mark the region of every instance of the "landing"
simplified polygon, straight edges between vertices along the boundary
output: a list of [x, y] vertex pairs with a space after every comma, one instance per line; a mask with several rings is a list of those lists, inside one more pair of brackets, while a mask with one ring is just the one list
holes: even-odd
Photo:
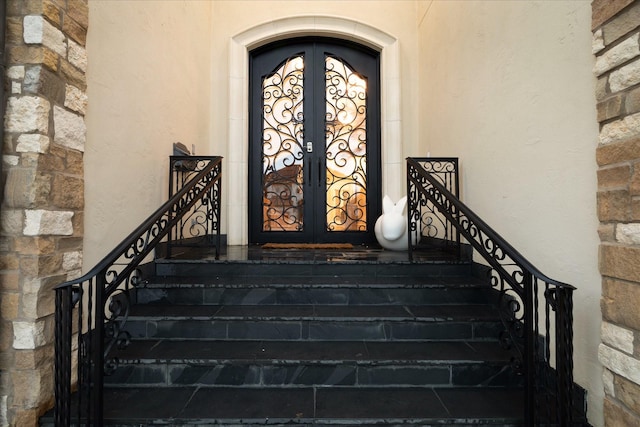
[[[215, 248], [195, 247], [184, 247], [174, 248], [171, 259], [159, 257], [160, 262], [170, 262], [174, 260], [185, 261], [183, 260], [218, 262], [276, 262], [280, 261], [290, 263], [368, 263], [387, 264], [410, 263], [408, 251], [390, 251], [374, 246], [355, 246], [351, 249], [266, 249], [261, 245], [224, 246], [218, 260], [215, 259]], [[433, 247], [413, 251], [413, 263], [459, 263], [457, 253], [449, 248]]]

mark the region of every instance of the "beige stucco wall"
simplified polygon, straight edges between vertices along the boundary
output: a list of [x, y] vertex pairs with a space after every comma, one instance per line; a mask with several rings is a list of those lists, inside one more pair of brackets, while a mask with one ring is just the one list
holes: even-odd
[[167, 198], [168, 157], [172, 152], [172, 142], [180, 141], [189, 147], [194, 143], [198, 154], [208, 154], [210, 113], [209, 96], [211, 81], [210, 18], [212, 4], [205, 1], [89, 1], [89, 30], [87, 44], [89, 60], [87, 75], [89, 105], [86, 118], [87, 134], [85, 157], [85, 270], [93, 266]]
[[595, 80], [592, 71], [594, 60], [591, 50], [591, 7], [589, 1], [528, 1], [524, 2], [482, 1], [447, 2], [436, 1], [421, 3], [420, 44], [420, 138], [423, 149], [409, 155], [456, 156], [461, 158], [463, 200], [537, 266], [551, 277], [576, 285], [574, 319], [575, 378], [589, 393], [589, 419], [594, 426], [602, 425], [602, 370], [597, 358], [601, 318], [599, 303], [601, 288], [598, 270], [598, 224], [596, 214], [596, 167], [594, 153], [598, 140], [594, 90]]

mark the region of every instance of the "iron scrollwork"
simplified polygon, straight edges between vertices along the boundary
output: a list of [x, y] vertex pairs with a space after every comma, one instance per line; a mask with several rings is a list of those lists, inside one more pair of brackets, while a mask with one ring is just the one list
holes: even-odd
[[[416, 173], [416, 169], [410, 168], [407, 170], [408, 176], [408, 221], [411, 241], [409, 243], [410, 257], [414, 248], [437, 245], [440, 249], [450, 252], [456, 252], [460, 256], [460, 235], [452, 223], [445, 218], [425, 193], [419, 190], [419, 186], [428, 186], [428, 182], [420, 177], [420, 174]], [[436, 180], [457, 198], [459, 194], [458, 173], [458, 160], [454, 158], [415, 158], [417, 166], [423, 169], [431, 178]]]
[[119, 365], [119, 359], [111, 354], [116, 350], [122, 350], [128, 347], [131, 341], [131, 334], [124, 328], [128, 319], [131, 306], [131, 291], [144, 282], [140, 269], [136, 269], [127, 277], [122, 281], [118, 280], [119, 273], [114, 269], [107, 272], [107, 277], [111, 278], [108, 282], [110, 288], [116, 281], [121, 283], [105, 302], [104, 317], [104, 336], [105, 340], [104, 357], [104, 375], [110, 375], [116, 370]]
[[325, 62], [326, 102], [326, 120], [325, 124], [326, 146], [326, 231], [367, 231], [367, 80], [356, 73], [340, 59], [328, 56]]
[[[206, 248], [215, 247], [215, 256], [219, 256], [220, 247], [221, 215], [221, 181], [214, 177], [222, 175], [221, 163], [216, 163], [213, 168], [211, 177], [213, 185], [209, 186], [189, 209], [183, 209], [183, 205], [177, 205], [173, 213], [173, 217], [179, 217], [179, 221], [172, 228], [167, 244], [167, 256], [171, 258], [173, 249], [180, 247], [202, 247]], [[208, 156], [170, 156], [170, 170], [171, 176], [169, 190], [170, 198], [179, 190], [183, 188], [212, 162], [215, 162], [216, 157]], [[167, 225], [158, 223], [158, 230], [163, 228]], [[190, 167], [186, 170], [184, 166], [185, 162], [189, 162]], [[160, 220], [169, 222], [170, 218], [164, 218]]]
[[524, 320], [523, 313], [523, 305], [520, 295], [514, 291], [495, 269], [488, 270], [491, 286], [498, 292], [498, 299], [497, 306], [500, 318], [504, 328], [500, 333], [499, 340], [503, 348], [510, 351], [512, 355], [511, 362], [511, 366], [514, 372], [521, 375], [523, 374], [524, 348], [525, 338], [523, 324]]
[[304, 182], [303, 169], [304, 153], [303, 148], [304, 128], [303, 124], [304, 114], [303, 105], [304, 81], [302, 56], [295, 56], [287, 60], [272, 74], [264, 79], [262, 87], [263, 103], [263, 130], [262, 153], [263, 173], [262, 177], [263, 203], [263, 231], [301, 231], [304, 227], [303, 209], [304, 205]]

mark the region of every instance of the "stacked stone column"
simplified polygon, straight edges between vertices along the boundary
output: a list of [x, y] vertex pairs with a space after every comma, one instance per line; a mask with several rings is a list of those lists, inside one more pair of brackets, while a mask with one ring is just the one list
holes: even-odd
[[0, 265], [0, 425], [37, 426], [38, 417], [52, 405], [53, 395], [54, 286], [81, 274], [84, 199], [83, 154], [86, 134], [84, 119], [87, 104], [85, 75], [87, 66], [85, 46], [88, 23], [88, 0], [8, 0], [6, 53], [7, 63], [7, 101], [4, 121], [3, 170], [4, 199], [1, 206]]
[[598, 213], [600, 221], [600, 271], [603, 277], [601, 303], [603, 319], [599, 357], [604, 367], [604, 381], [605, 391], [604, 412], [605, 426], [640, 425], [640, 0], [593, 0], [593, 49], [596, 56], [595, 73], [598, 79], [596, 91], [598, 120], [600, 124], [600, 141], [596, 155], [598, 166]]

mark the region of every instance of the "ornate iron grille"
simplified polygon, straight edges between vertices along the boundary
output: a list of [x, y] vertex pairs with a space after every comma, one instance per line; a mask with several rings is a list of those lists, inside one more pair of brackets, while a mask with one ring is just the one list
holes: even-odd
[[[112, 372], [118, 365], [118, 360], [111, 356], [111, 350], [116, 347], [123, 348], [129, 344], [130, 338], [124, 328], [129, 312], [131, 290], [143, 281], [140, 265], [158, 245], [164, 239], [190, 215], [196, 206], [204, 204], [203, 200], [215, 195], [216, 201], [207, 201], [208, 205], [220, 205], [220, 192], [211, 189], [221, 186], [221, 157], [213, 157], [163, 205], [126, 238], [97, 265], [82, 277], [56, 286], [55, 333], [55, 426], [79, 425], [92, 426], [102, 425], [104, 376]], [[77, 389], [77, 404], [72, 412], [72, 386]], [[74, 360], [77, 366], [73, 369]]]
[[332, 57], [327, 57], [325, 62], [326, 102], [326, 231], [367, 231], [367, 81], [349, 68], [344, 62]]
[[300, 231], [304, 229], [303, 207], [304, 209], [303, 147], [304, 129], [303, 124], [304, 114], [303, 107], [304, 73], [303, 56], [297, 56], [288, 59], [271, 75], [264, 79], [262, 92], [263, 98], [263, 137], [262, 150], [263, 172], [262, 182], [263, 194], [263, 231]]
[[[215, 258], [219, 258], [221, 243], [221, 181], [217, 181], [202, 198], [196, 201], [191, 210], [178, 219], [176, 226], [172, 228], [167, 241], [167, 257], [172, 258], [176, 248], [190, 247], [209, 248], [215, 247]], [[214, 156], [170, 156], [169, 169], [169, 198], [173, 197], [176, 192], [185, 187], [196, 175], [207, 167], [211, 162], [215, 162], [218, 158]], [[222, 165], [219, 163], [215, 167], [220, 175]]]
[[551, 279], [544, 275], [454, 195], [445, 185], [442, 179], [431, 173], [423, 165], [424, 159], [407, 158], [407, 186], [409, 195], [408, 210], [409, 220], [419, 218], [423, 207], [430, 204], [433, 211], [444, 218], [486, 262], [491, 284], [498, 294], [498, 304], [504, 329], [501, 335], [502, 344], [513, 353], [512, 368], [523, 376], [525, 383], [525, 422], [527, 426], [542, 425], [570, 426], [573, 418], [573, 363], [572, 294], [575, 287]]
[[[420, 197], [420, 190], [414, 185], [409, 185], [408, 190], [408, 206], [414, 208], [408, 210], [409, 217], [408, 221], [410, 234], [409, 249], [409, 256], [412, 260], [414, 250], [421, 248], [435, 248], [461, 256], [461, 250], [460, 233], [455, 227], [437, 208], [428, 198]], [[455, 197], [459, 197], [458, 158], [433, 158], [412, 158], [421, 168], [442, 185]]]

